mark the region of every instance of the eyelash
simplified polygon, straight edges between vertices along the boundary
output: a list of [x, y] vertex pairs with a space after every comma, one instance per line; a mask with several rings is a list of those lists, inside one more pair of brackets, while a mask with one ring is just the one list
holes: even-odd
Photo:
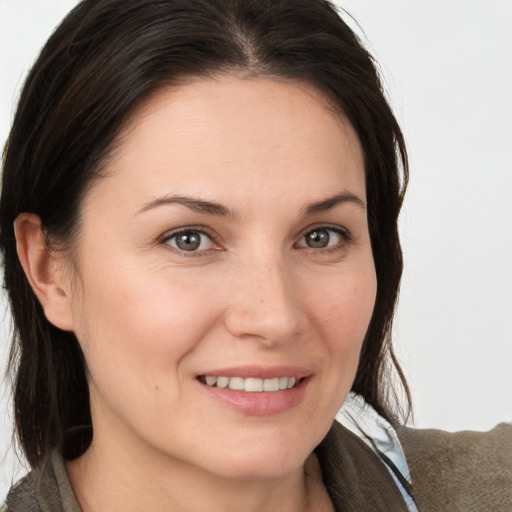
[[[202, 226], [187, 226], [168, 233], [161, 238], [160, 242], [162, 245], [166, 245], [175, 252], [185, 257], [198, 257], [203, 255], [207, 251], [212, 249], [195, 250], [193, 251], [187, 251], [174, 247], [170, 246], [169, 242], [174, 239], [183, 234], [190, 233], [199, 234], [208, 238], [213, 244], [217, 244], [218, 237], [216, 237], [214, 233]], [[217, 248], [212, 250], [218, 250]]]
[[332, 246], [323, 248], [314, 248], [307, 246], [300, 246], [315, 252], [324, 254], [335, 253], [344, 249], [345, 249], [347, 244], [353, 242], [353, 238], [349, 231], [345, 229], [341, 228], [337, 226], [320, 225], [308, 229], [301, 234], [300, 240], [304, 239], [307, 235], [312, 233], [316, 231], [320, 231], [333, 232], [341, 238], [340, 242], [337, 243]]
[[[318, 231], [332, 232], [339, 236], [342, 240], [338, 243], [330, 247], [320, 248], [315, 248], [305, 245], [298, 245], [298, 242], [294, 244], [294, 247], [308, 249], [316, 253], [334, 253], [344, 249], [347, 244], [353, 241], [352, 235], [346, 230], [339, 227], [320, 225], [318, 226], [309, 228], [305, 231], [303, 231], [299, 239], [301, 241], [309, 234]], [[160, 244], [170, 246], [169, 241], [183, 234], [190, 233], [198, 234], [207, 237], [213, 244], [217, 244], [218, 238], [214, 233], [202, 226], [187, 226], [168, 233], [160, 239]], [[185, 257], [201, 257], [206, 251], [213, 250], [209, 249], [187, 251], [179, 248], [171, 246], [171, 250], [176, 252]]]

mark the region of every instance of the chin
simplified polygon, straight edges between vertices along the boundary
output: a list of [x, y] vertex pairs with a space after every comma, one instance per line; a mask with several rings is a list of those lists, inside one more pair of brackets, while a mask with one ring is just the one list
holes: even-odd
[[204, 468], [226, 478], [242, 480], [258, 480], [282, 478], [302, 468], [305, 461], [320, 441], [323, 436], [318, 439], [308, 439], [304, 432], [298, 432], [293, 433], [285, 429], [277, 429], [277, 430], [254, 434], [252, 440], [247, 438], [252, 436], [243, 436], [245, 439], [237, 439], [233, 435], [226, 444], [217, 443], [217, 447], [225, 446], [222, 452], [210, 453], [208, 457], [204, 452], [201, 462]]
[[260, 456], [250, 459], [245, 456], [230, 455], [221, 465], [215, 465], [214, 471], [218, 475], [228, 479], [250, 481], [279, 479], [287, 476], [303, 467], [305, 461], [311, 452], [303, 452], [299, 449], [300, 455], [296, 452], [293, 456], [285, 455], [277, 455], [265, 457]]

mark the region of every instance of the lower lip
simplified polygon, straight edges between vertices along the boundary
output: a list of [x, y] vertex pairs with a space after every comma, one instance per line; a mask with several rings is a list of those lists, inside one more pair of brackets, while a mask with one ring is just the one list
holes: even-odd
[[220, 388], [209, 386], [198, 381], [199, 385], [213, 398], [247, 416], [268, 416], [282, 413], [299, 405], [304, 398], [306, 387], [311, 378], [307, 377], [302, 379], [299, 384], [290, 389], [273, 392], [248, 392], [232, 390], [228, 388]]

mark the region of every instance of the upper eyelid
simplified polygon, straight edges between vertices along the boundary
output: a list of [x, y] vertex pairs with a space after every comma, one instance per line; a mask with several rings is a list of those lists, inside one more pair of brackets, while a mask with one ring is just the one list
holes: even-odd
[[208, 236], [211, 240], [215, 242], [219, 238], [217, 234], [210, 229], [204, 226], [183, 226], [185, 227], [176, 228], [165, 232], [159, 239], [161, 241], [165, 241], [170, 239], [182, 233], [190, 232], [197, 232]]
[[342, 226], [337, 225], [325, 224], [317, 224], [308, 227], [300, 231], [297, 237], [299, 239], [312, 231], [324, 229], [327, 230], [335, 231], [341, 234], [348, 239], [351, 240], [353, 237], [350, 231], [346, 228]]

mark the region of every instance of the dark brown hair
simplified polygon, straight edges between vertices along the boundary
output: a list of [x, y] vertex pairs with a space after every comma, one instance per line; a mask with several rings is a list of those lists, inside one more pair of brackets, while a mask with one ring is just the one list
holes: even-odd
[[14, 380], [14, 405], [17, 436], [30, 464], [34, 465], [61, 441], [66, 428], [91, 423], [84, 358], [74, 335], [50, 325], [29, 285], [17, 257], [13, 221], [22, 212], [33, 212], [41, 218], [47, 240], [70, 242], [79, 226], [80, 203], [91, 182], [98, 178], [123, 124], [140, 104], [159, 88], [190, 78], [237, 72], [250, 77], [278, 77], [309, 83], [324, 93], [355, 128], [364, 149], [370, 235], [378, 282], [376, 304], [363, 347], [358, 371], [352, 388], [389, 419], [397, 419], [396, 406], [390, 398], [392, 368], [398, 370], [408, 407], [410, 403], [406, 383], [393, 355], [390, 332], [402, 268], [402, 256], [396, 227], [407, 179], [407, 160], [403, 136], [386, 100], [372, 58], [328, 1], [316, 0], [85, 0], [72, 10], [46, 44], [25, 82], [4, 156], [3, 185], [0, 206], [0, 245], [3, 251], [5, 280], [14, 320], [10, 367]]

